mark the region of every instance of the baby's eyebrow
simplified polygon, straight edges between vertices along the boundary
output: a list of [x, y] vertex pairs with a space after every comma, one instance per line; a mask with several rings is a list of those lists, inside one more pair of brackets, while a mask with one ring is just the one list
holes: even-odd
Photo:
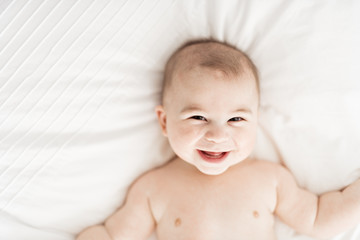
[[188, 106], [184, 107], [181, 111], [181, 113], [189, 112], [200, 111], [204, 111], [203, 109], [197, 106]]
[[238, 113], [238, 112], [250, 114], [252, 113], [251, 109], [247, 108], [240, 108], [236, 110], [233, 112]]
[[186, 114], [184, 113], [197, 112], [201, 112], [205, 111], [198, 107], [186, 107], [182, 109], [181, 112], [181, 113]]
[[[186, 106], [188, 107], [184, 107], [181, 111], [181, 113], [194, 112], [202, 112], [204, 111], [201, 107], [197, 106]], [[245, 107], [241, 107], [232, 112], [237, 113], [241, 113], [252, 114], [252, 110], [249, 108]]]

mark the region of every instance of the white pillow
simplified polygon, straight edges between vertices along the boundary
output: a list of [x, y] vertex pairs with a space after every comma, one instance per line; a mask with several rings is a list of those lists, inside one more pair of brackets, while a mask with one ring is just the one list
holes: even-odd
[[[121, 205], [129, 184], [142, 173], [167, 161], [173, 155], [157, 124], [154, 108], [159, 102], [163, 68], [169, 56], [182, 43], [191, 39], [210, 37], [233, 44], [247, 52], [259, 68], [261, 79], [261, 124], [267, 135], [260, 129], [255, 155], [268, 160], [279, 161], [274, 145], [278, 148], [284, 161], [301, 185], [317, 193], [341, 188], [359, 177], [360, 155], [357, 145], [360, 141], [360, 129], [356, 120], [360, 117], [359, 101], [360, 86], [355, 72], [360, 51], [359, 2], [283, 0], [270, 1], [252, 0], [218, 0], [176, 1], [160, 0], [156, 1], [40, 1], [36, 2], [4, 1], [0, 4], [0, 172], [0, 239], [14, 240], [23, 239], [41, 239], [68, 240], [85, 227], [101, 222]], [[310, 239], [296, 234], [278, 222], [278, 239]], [[360, 238], [359, 227], [335, 239], [345, 240]]]

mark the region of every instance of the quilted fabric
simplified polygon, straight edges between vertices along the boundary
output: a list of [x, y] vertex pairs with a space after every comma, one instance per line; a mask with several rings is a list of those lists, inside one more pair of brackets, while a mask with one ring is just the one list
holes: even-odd
[[[360, 115], [360, 84], [358, 75], [360, 48], [360, 3], [355, 1], [249, 0], [184, 0], [116, 0], [112, 1], [86, 0], [71, 1], [7, 0], [0, 2], [0, 239], [13, 240], [37, 239], [70, 240], [85, 227], [101, 222], [121, 205], [128, 186], [140, 174], [167, 161], [173, 155], [165, 140], [161, 135], [153, 108], [159, 103], [163, 68], [168, 57], [181, 44], [190, 39], [210, 37], [231, 43], [248, 53], [260, 70], [262, 99], [259, 140], [254, 154], [261, 158], [276, 161], [281, 157], [303, 187], [318, 193], [342, 188], [360, 176], [360, 128], [358, 122]], [[299, 235], [277, 222], [278, 240], [307, 240], [311, 238]], [[333, 239], [334, 240], [354, 240], [360, 238], [360, 226]]]

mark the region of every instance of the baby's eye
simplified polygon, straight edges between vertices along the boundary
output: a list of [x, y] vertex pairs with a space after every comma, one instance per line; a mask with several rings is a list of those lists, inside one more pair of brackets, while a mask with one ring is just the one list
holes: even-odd
[[235, 117], [228, 120], [232, 122], [238, 122], [246, 120], [245, 119], [241, 117]]
[[206, 121], [206, 118], [202, 116], [196, 115], [189, 118], [192, 119], [203, 121]]

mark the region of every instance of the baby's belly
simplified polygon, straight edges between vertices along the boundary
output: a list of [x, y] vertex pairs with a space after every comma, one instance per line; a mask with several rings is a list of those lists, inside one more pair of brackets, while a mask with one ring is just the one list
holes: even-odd
[[268, 212], [259, 210], [260, 211], [254, 210], [246, 212], [220, 212], [215, 214], [207, 213], [193, 209], [193, 213], [185, 212], [172, 212], [164, 216], [157, 226], [157, 234], [158, 240], [206, 240], [275, 240], [274, 225], [274, 219], [272, 214]]

